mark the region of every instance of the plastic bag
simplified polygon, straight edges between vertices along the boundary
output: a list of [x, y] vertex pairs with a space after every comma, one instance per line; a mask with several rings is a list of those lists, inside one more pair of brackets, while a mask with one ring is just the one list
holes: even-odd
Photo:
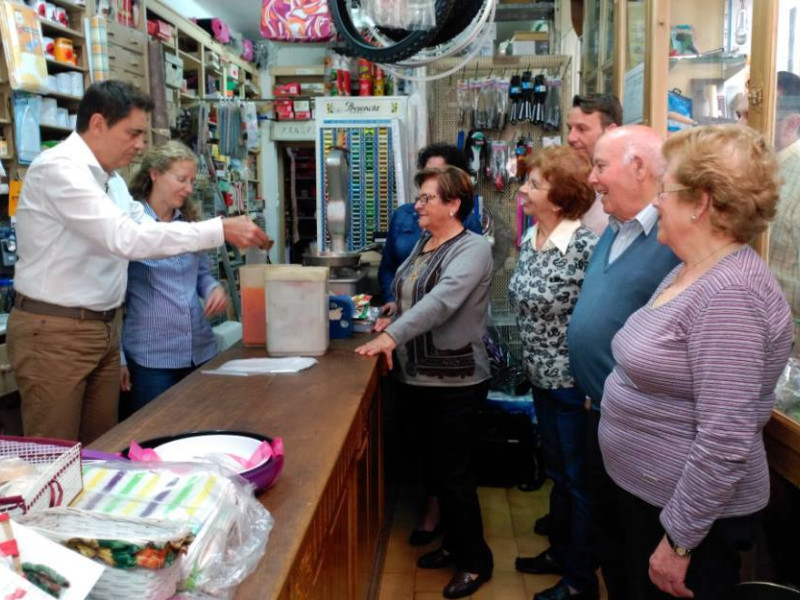
[[332, 39], [335, 34], [326, 0], [262, 0], [262, 5], [260, 27], [261, 35], [269, 40], [287, 42], [323, 42]]
[[273, 523], [273, 518], [254, 496], [252, 485], [231, 471], [209, 463], [98, 461], [84, 463], [84, 492], [72, 503], [73, 507], [108, 515], [120, 515], [177, 522], [188, 526], [195, 538], [182, 562], [179, 589], [220, 599], [232, 598], [237, 586], [255, 570], [263, 555]]
[[775, 392], [776, 400], [775, 407], [794, 419], [800, 421], [800, 359], [795, 357], [790, 357], [776, 385]]
[[429, 30], [436, 26], [436, 11], [435, 0], [362, 0], [362, 7], [366, 15], [370, 17], [375, 24], [383, 27], [408, 30]]

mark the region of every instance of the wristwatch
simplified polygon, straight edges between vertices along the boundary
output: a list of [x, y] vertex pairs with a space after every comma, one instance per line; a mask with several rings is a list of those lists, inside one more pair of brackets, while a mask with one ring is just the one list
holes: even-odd
[[677, 544], [670, 538], [669, 534], [665, 530], [665, 536], [668, 543], [676, 555], [681, 558], [688, 558], [693, 551]]

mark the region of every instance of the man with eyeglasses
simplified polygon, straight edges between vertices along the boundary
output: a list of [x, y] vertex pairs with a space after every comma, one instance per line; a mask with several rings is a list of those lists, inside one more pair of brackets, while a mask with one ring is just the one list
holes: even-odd
[[[568, 130], [567, 142], [571, 147], [585, 156], [588, 160], [592, 160], [597, 142], [605, 132], [622, 125], [623, 109], [618, 99], [614, 95], [592, 94], [581, 96], [576, 94], [573, 99], [573, 105], [567, 115], [566, 123]], [[590, 209], [581, 219], [582, 223], [597, 234], [601, 236], [609, 221], [599, 195]]]
[[[779, 283], [797, 321], [800, 316], [800, 104], [800, 77], [790, 72], [780, 71], [777, 75], [777, 113], [774, 144], [777, 152], [781, 175], [784, 180], [776, 216], [771, 226], [769, 244], [769, 266]], [[793, 354], [799, 353], [797, 343], [800, 338], [800, 328], [795, 325], [795, 343]]]
[[611, 129], [598, 140], [594, 152], [593, 169], [589, 178], [609, 218], [609, 224], [597, 243], [588, 266], [580, 295], [573, 312], [567, 335], [571, 369], [581, 390], [586, 394], [587, 408], [590, 412], [588, 430], [587, 455], [593, 523], [599, 560], [610, 600], [619, 600], [626, 597], [624, 584], [625, 570], [617, 531], [610, 530], [609, 524], [622, 522], [614, 517], [613, 485], [603, 466], [597, 435], [604, 382], [615, 366], [610, 341], [632, 313], [646, 303], [660, 282], [680, 262], [670, 249], [657, 241], [658, 213], [651, 203], [659, 191], [659, 180], [664, 169], [664, 160], [661, 153], [662, 139], [653, 129], [639, 124]]

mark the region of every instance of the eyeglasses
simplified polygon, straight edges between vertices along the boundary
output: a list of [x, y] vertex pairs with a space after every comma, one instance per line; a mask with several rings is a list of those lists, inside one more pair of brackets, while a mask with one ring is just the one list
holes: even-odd
[[545, 186], [538, 182], [534, 179], [528, 176], [523, 182], [523, 187], [526, 186], [533, 190], [540, 190], [545, 191], [551, 189], [549, 186]]
[[415, 204], [420, 203], [423, 205], [427, 205], [431, 199], [435, 198], [439, 195], [435, 194], [421, 194], [416, 196], [414, 200]]
[[166, 174], [170, 175], [171, 178], [181, 185], [188, 185], [194, 187], [195, 182], [193, 177], [189, 177], [184, 175], [179, 175], [171, 171], [167, 171]]
[[658, 188], [658, 195], [661, 196], [666, 193], [688, 190], [692, 189], [691, 187], [680, 184], [674, 183], [666, 183], [660, 182]]

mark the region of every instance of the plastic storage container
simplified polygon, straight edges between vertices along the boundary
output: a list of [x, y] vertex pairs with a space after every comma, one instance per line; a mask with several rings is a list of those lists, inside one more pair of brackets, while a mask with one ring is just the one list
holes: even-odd
[[242, 321], [242, 341], [245, 346], [266, 346], [266, 323], [264, 281], [264, 274], [268, 265], [246, 265], [239, 268], [241, 299]]
[[286, 266], [278, 269], [270, 269], [264, 272], [267, 318], [267, 350], [270, 355], [280, 356], [287, 355], [301, 355], [312, 356], [324, 354], [329, 344], [329, 317], [327, 283], [329, 276], [329, 267]]

